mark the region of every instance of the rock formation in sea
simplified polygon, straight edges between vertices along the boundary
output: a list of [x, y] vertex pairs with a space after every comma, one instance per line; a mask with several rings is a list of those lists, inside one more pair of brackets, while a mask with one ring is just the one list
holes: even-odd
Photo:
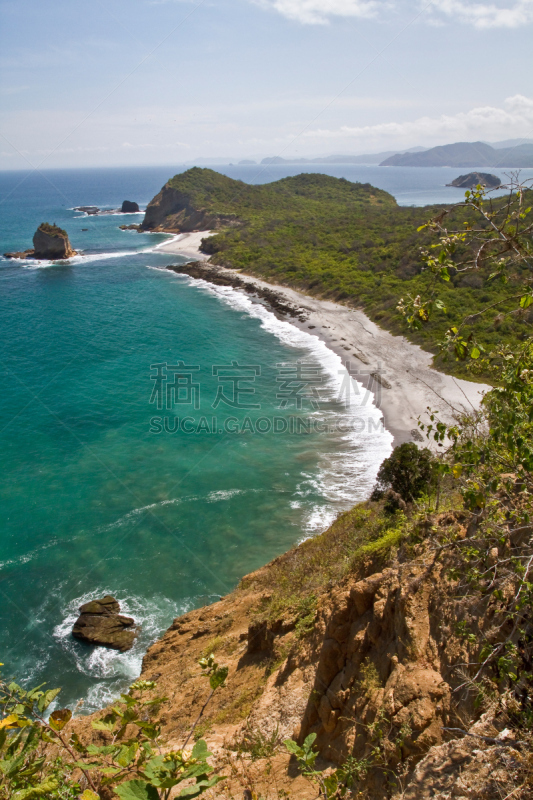
[[34, 252], [34, 258], [51, 259], [63, 259], [72, 257], [75, 253], [70, 244], [68, 237], [67, 232], [56, 225], [56, 224], [42, 223], [33, 236]]
[[33, 237], [33, 242], [34, 248], [19, 252], [4, 253], [5, 257], [10, 258], [19, 258], [24, 259], [28, 258], [52, 260], [67, 259], [77, 254], [71, 247], [67, 232], [54, 224], [43, 222], [38, 228]]
[[139, 224], [133, 223], [134, 224], [125, 225], [121, 225], [118, 227], [122, 230], [135, 230], [139, 232], [142, 232], [142, 227], [140, 223]]
[[75, 638], [90, 644], [105, 646], [123, 652], [131, 649], [138, 634], [138, 629], [133, 618], [127, 617], [120, 614], [120, 605], [113, 596], [108, 595], [98, 600], [94, 600], [84, 604], [79, 608], [80, 614], [73, 627], [72, 634]]
[[459, 176], [447, 185], [460, 188], [474, 188], [479, 184], [483, 185], [489, 188], [495, 188], [501, 185], [501, 181], [499, 177], [489, 173], [471, 172], [470, 173]]
[[100, 211], [99, 207], [93, 206], [79, 206], [81, 207], [76, 207], [72, 210], [84, 212], [88, 215], [97, 215]]
[[137, 203], [132, 201], [124, 200], [121, 207], [121, 212], [126, 213], [130, 213], [139, 212], [139, 207]]

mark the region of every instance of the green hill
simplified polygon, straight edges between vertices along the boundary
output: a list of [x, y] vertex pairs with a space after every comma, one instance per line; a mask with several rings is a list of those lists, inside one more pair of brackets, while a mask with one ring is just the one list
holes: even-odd
[[[435, 352], [435, 343], [451, 324], [511, 293], [509, 285], [488, 281], [488, 272], [453, 275], [450, 282], [441, 286], [439, 293], [447, 308], [447, 314], [440, 312], [419, 332], [408, 333], [396, 308], [399, 298], [426, 293], [429, 276], [424, 271], [419, 249], [433, 242], [426, 230], [417, 234], [417, 227], [438, 211], [440, 206], [419, 208], [399, 207], [391, 195], [374, 187], [324, 175], [304, 174], [261, 185], [251, 185], [233, 180], [211, 170], [194, 168], [171, 179], [148, 207], [143, 228], [163, 230], [219, 229], [221, 233], [205, 241], [205, 252], [210, 254], [212, 263], [243, 270], [273, 283], [284, 284], [327, 298], [362, 307], [371, 318], [393, 332], [402, 333]], [[489, 347], [503, 340], [513, 341], [531, 333], [533, 314], [525, 311], [503, 318], [493, 311], [490, 317], [478, 319], [474, 324], [479, 340]], [[461, 365], [448, 365], [448, 369], [458, 370]]]

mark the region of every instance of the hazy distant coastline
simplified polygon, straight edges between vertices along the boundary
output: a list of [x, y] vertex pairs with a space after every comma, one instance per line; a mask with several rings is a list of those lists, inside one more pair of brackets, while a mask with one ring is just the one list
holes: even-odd
[[255, 159], [219, 158], [198, 158], [189, 165], [269, 166], [274, 165], [340, 164], [392, 166], [438, 166], [478, 168], [482, 167], [523, 168], [533, 167], [533, 139], [520, 139], [516, 138], [490, 143], [482, 141], [472, 142], [460, 142], [428, 148], [420, 145], [406, 149], [393, 149], [376, 153], [356, 154], [332, 154], [313, 157], [286, 158], [279, 156], [269, 156]]

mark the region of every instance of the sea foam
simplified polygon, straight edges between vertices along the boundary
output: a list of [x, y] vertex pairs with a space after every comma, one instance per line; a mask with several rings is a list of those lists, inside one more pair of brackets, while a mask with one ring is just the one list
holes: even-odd
[[[334, 432], [325, 442], [331, 441], [331, 446], [319, 453], [319, 475], [304, 474], [295, 493], [302, 504], [304, 538], [326, 530], [342, 509], [368, 498], [374, 484], [379, 466], [392, 450], [393, 435], [383, 427], [383, 413], [376, 407], [374, 394], [364, 389], [361, 383], [350, 377], [342, 359], [314, 334], [303, 331], [288, 321], [281, 320], [261, 303], [253, 301], [248, 295], [232, 287], [218, 286], [201, 279], [170, 273], [211, 294], [230, 307], [259, 320], [262, 327], [289, 347], [307, 350], [312, 361], [316, 361], [327, 378], [322, 399], [330, 407], [314, 413], [323, 426]], [[318, 504], [310, 499], [318, 494], [325, 499]]]

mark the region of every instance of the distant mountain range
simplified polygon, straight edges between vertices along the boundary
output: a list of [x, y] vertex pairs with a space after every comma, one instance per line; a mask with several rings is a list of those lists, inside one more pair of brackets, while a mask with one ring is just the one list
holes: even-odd
[[[335, 154], [327, 156], [313, 158], [285, 159], [281, 157], [271, 157], [263, 158], [260, 163], [263, 165], [288, 164], [378, 164], [389, 157], [400, 153], [405, 154], [423, 152], [426, 148], [417, 146], [403, 151], [386, 151], [378, 153], [357, 155], [351, 155]], [[241, 164], [254, 163], [249, 161], [242, 161]]]
[[393, 166], [445, 166], [461, 168], [480, 168], [484, 167], [503, 168], [524, 168], [533, 167], [533, 139], [520, 139], [516, 138], [495, 142], [461, 142], [430, 148], [419, 146], [404, 150], [390, 150], [377, 153], [357, 154], [334, 154], [311, 158], [285, 158], [278, 156], [263, 158], [260, 162], [250, 159], [239, 160], [226, 157], [212, 158], [197, 158], [186, 165], [246, 165], [255, 166], [259, 164], [264, 166], [275, 165], [339, 164]]
[[462, 142], [436, 147], [416, 153], [408, 152], [395, 154], [380, 162], [380, 166], [401, 166], [434, 167], [441, 166], [463, 168], [495, 167], [506, 168], [522, 168], [533, 167], [533, 143], [525, 143], [513, 146], [495, 147], [483, 142]]

